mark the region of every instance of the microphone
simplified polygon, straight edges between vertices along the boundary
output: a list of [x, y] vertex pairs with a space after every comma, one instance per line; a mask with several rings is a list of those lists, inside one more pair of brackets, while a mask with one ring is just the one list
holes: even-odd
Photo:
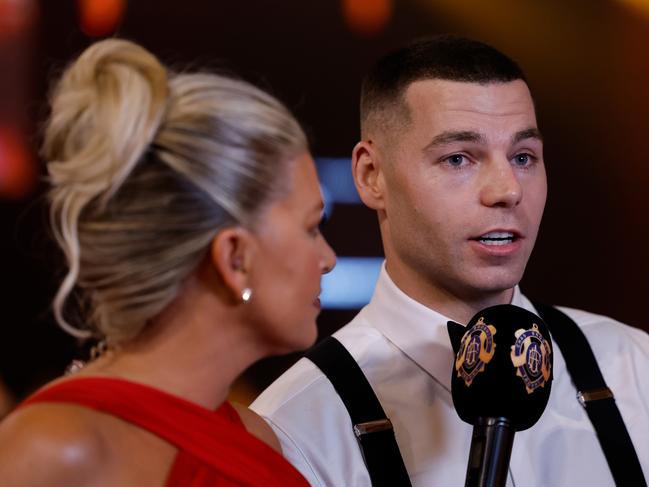
[[526, 430], [536, 423], [546, 407], [550, 394], [552, 378], [552, 344], [547, 326], [538, 316], [522, 308], [512, 305], [499, 305], [484, 309], [476, 314], [465, 327], [452, 321], [448, 321], [448, 332], [456, 357], [452, 372], [452, 397], [455, 409], [461, 419], [474, 426], [468, 462], [465, 487], [498, 487], [505, 486], [515, 431]]

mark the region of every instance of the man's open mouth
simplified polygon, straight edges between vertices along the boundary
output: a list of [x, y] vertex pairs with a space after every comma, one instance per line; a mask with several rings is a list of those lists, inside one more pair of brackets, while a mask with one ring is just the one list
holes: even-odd
[[490, 232], [479, 237], [475, 238], [475, 240], [483, 244], [493, 246], [505, 245], [513, 242], [519, 238], [518, 236], [511, 232]]

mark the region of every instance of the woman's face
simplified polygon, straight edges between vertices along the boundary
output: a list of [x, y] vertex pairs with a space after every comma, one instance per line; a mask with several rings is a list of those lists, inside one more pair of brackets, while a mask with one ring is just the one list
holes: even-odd
[[314, 162], [310, 154], [305, 152], [289, 164], [289, 192], [284, 198], [270, 205], [265, 211], [255, 230], [258, 244], [253, 265], [250, 270], [250, 286], [253, 292], [249, 306], [264, 333], [264, 340], [270, 345], [272, 353], [283, 353], [307, 348], [314, 343], [317, 335], [316, 318], [320, 311], [321, 276], [335, 266], [335, 254], [320, 232], [319, 225], [322, 217], [323, 203]]

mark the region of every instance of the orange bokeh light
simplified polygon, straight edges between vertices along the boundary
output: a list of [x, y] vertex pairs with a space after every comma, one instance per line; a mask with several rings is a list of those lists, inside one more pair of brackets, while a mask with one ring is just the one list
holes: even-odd
[[38, 177], [35, 160], [24, 139], [21, 133], [13, 127], [7, 126], [0, 126], [0, 197], [15, 199], [19, 199], [28, 196], [35, 188]]
[[126, 5], [126, 0], [77, 0], [80, 19], [80, 25], [83, 32], [90, 37], [99, 37], [108, 35], [115, 31], [123, 17]]
[[621, 2], [637, 10], [646, 15], [649, 14], [649, 0], [621, 0]]
[[354, 33], [364, 37], [371, 37], [376, 35], [383, 31], [391, 19], [393, 12], [393, 0], [342, 0], [342, 7], [343, 17], [347, 25]]

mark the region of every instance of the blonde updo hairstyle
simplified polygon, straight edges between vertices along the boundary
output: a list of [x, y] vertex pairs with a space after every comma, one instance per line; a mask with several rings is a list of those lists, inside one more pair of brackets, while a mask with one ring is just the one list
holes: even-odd
[[[184, 280], [195, 270], [219, 229], [240, 224], [251, 229], [264, 206], [285, 193], [289, 162], [308, 147], [302, 129], [287, 109], [273, 97], [243, 81], [219, 75], [202, 73], [186, 74], [169, 72], [152, 54], [130, 41], [111, 39], [93, 44], [67, 69], [53, 91], [42, 151], [50, 178], [51, 221], [54, 234], [65, 255], [69, 269], [54, 300], [55, 317], [63, 329], [80, 338], [97, 337], [113, 345], [131, 339], [176, 296]], [[75, 288], [79, 293], [84, 318], [78, 323], [68, 322], [64, 308]]]

